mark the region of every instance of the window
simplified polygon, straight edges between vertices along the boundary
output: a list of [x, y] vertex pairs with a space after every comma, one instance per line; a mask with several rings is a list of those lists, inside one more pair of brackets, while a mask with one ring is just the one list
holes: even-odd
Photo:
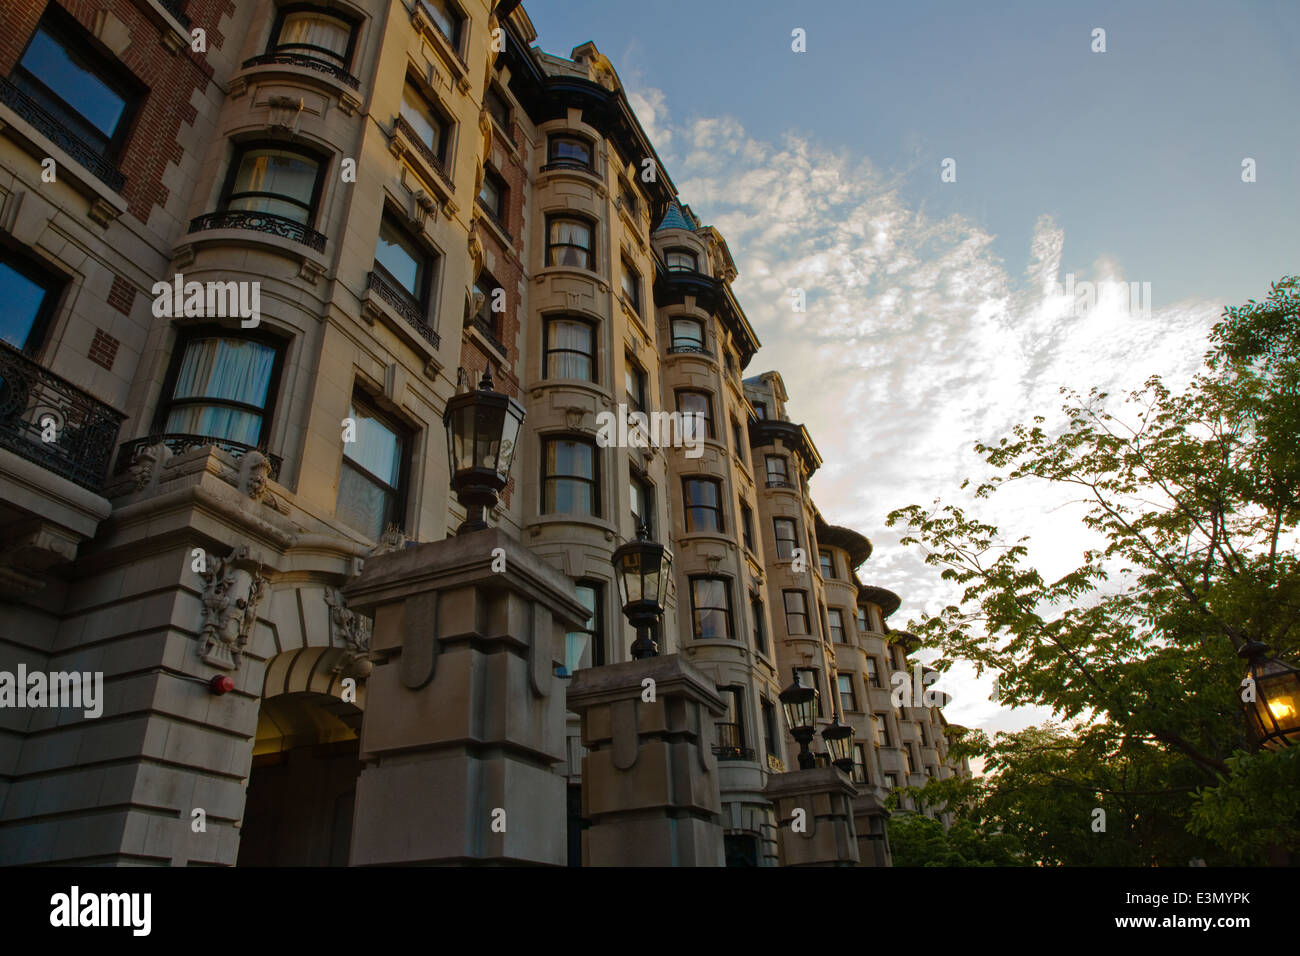
[[239, 148], [233, 157], [223, 192], [222, 209], [270, 214], [304, 225], [311, 225], [317, 207], [325, 165], [318, 156], [297, 150], [251, 144]]
[[742, 501], [740, 506], [741, 526], [744, 546], [751, 551], [755, 550], [753, 534], [753, 511]]
[[274, 407], [274, 390], [279, 374], [280, 351], [269, 339], [231, 336], [218, 330], [196, 331], [179, 341], [164, 393], [170, 400], [160, 408], [161, 431], [223, 439], [243, 446], [258, 447], [267, 436], [266, 421]]
[[747, 443], [744, 438], [744, 433], [740, 424], [736, 419], [732, 418], [730, 421], [733, 445], [733, 451], [736, 457], [743, 463], [746, 461], [745, 450]]
[[[473, 318], [493, 339], [499, 340], [502, 333], [500, 318], [504, 313], [505, 301], [505, 290], [490, 273], [483, 269], [479, 274], [473, 287], [474, 295], [483, 297]], [[492, 307], [498, 302], [503, 309], [499, 312]]]
[[645, 411], [647, 406], [646, 397], [646, 375], [644, 371], [631, 356], [625, 356], [625, 392], [629, 409], [635, 411]]
[[865, 744], [855, 743], [853, 749], [853, 763], [852, 778], [853, 782], [861, 784], [867, 783], [867, 770], [866, 749]]
[[876, 742], [879, 747], [887, 748], [892, 746], [890, 739], [888, 727], [885, 715], [881, 714], [872, 714], [872, 723]]
[[701, 576], [690, 578], [693, 628], [694, 639], [734, 639], [730, 600], [729, 582], [726, 578]]
[[625, 180], [620, 177], [618, 195], [619, 201], [624, 211], [631, 217], [635, 219], [639, 205], [636, 190]]
[[766, 634], [764, 622], [764, 605], [757, 592], [750, 592], [750, 605], [753, 622], [753, 628], [754, 646], [756, 650], [770, 656], [771, 650]]
[[403, 89], [403, 94], [399, 115], [410, 126], [419, 142], [423, 144], [436, 160], [437, 164], [445, 170], [448, 165], [450, 135], [452, 124], [413, 83], [408, 80]]
[[42, 344], [63, 284], [57, 276], [27, 259], [0, 248], [0, 302], [4, 302], [4, 308], [0, 310], [0, 339], [30, 355], [35, 353]]
[[[586, 626], [566, 634], [566, 660], [576, 660], [576, 669], [585, 666], [603, 666], [606, 662], [606, 654], [602, 607], [603, 586], [600, 582], [582, 580], [575, 582], [578, 599], [590, 612]], [[585, 646], [579, 655], [577, 647], [585, 642]]]
[[653, 485], [635, 472], [630, 474], [629, 487], [630, 508], [633, 521], [633, 528], [639, 528], [643, 523], [650, 532], [650, 536], [654, 539], [654, 508]]
[[666, 265], [669, 271], [679, 271], [698, 272], [698, 261], [695, 253], [686, 249], [676, 248], [666, 250], [665, 255]]
[[698, 320], [687, 318], [673, 318], [671, 322], [671, 335], [670, 352], [706, 352], [704, 337], [704, 323]]
[[389, 284], [404, 294], [421, 313], [427, 313], [432, 276], [436, 259], [401, 226], [395, 218], [385, 213], [381, 223], [376, 249], [375, 263], [379, 271]]
[[827, 611], [828, 619], [828, 628], [833, 642], [838, 643], [846, 643], [842, 613], [840, 609], [832, 608]]
[[903, 762], [905, 775], [910, 775], [915, 772], [914, 769], [915, 764], [912, 749], [912, 745], [909, 743], [901, 749], [901, 753]]
[[887, 790], [893, 790], [897, 788], [897, 782], [895, 774], [883, 774], [884, 786]]
[[763, 420], [767, 418], [767, 411], [766, 404], [762, 402], [754, 402], [753, 406], [756, 418]]
[[853, 682], [853, 675], [849, 673], [837, 674], [841, 713], [856, 712], [858, 707], [855, 688]]
[[783, 595], [786, 619], [787, 633], [795, 635], [810, 633], [805, 591], [797, 590], [784, 590]]
[[682, 425], [682, 433], [685, 438], [714, 438], [714, 433], [712, 428], [711, 397], [708, 393], [694, 391], [680, 390], [676, 393], [678, 411], [683, 414]]
[[877, 688], [882, 687], [878, 668], [877, 661], [874, 657], [866, 657], [866, 675], [869, 686]]
[[858, 629], [860, 633], [865, 633], [869, 631], [868, 618], [866, 608], [862, 606], [858, 606], [856, 610], [856, 621]]
[[544, 440], [542, 513], [600, 516], [599, 469], [597, 449], [593, 442], [576, 438], [550, 438]]
[[762, 700], [761, 705], [761, 712], [763, 725], [765, 753], [773, 755], [777, 754], [777, 742], [778, 738], [776, 712], [775, 706], [770, 700]]
[[547, 232], [548, 238], [546, 263], [549, 268], [559, 266], [595, 270], [595, 264], [592, 249], [592, 227], [587, 221], [568, 217], [553, 216], [547, 218]]
[[592, 169], [592, 145], [586, 140], [578, 137], [561, 135], [552, 135], [548, 142], [548, 166], [557, 167]]
[[820, 692], [818, 673], [817, 668], [795, 667], [795, 673], [800, 686], [813, 689], [818, 692], [816, 700], [817, 704], [817, 717], [824, 717], [823, 704], [823, 696]]
[[789, 480], [787, 459], [783, 456], [769, 454], [766, 458], [766, 465], [767, 487], [791, 487]]
[[273, 39], [268, 53], [288, 53], [307, 57], [344, 70], [348, 67], [353, 47], [354, 29], [351, 22], [324, 10], [308, 9], [286, 9], [281, 12], [277, 29], [273, 31]]
[[721, 720], [717, 722], [718, 745], [715, 752], [720, 759], [745, 759], [753, 754], [746, 754], [743, 712], [743, 688], [731, 686], [717, 688], [726, 708]]
[[721, 486], [719, 481], [714, 479], [688, 479], [683, 480], [685, 511], [685, 531], [690, 532], [708, 531], [720, 533], [726, 532], [721, 501]]
[[10, 78], [12, 83], [38, 103], [60, 125], [101, 157], [113, 157], [120, 152], [143, 92], [140, 84], [122, 65], [100, 53], [79, 24], [52, 6], [32, 36]]
[[591, 324], [583, 320], [563, 318], [551, 318], [546, 321], [544, 351], [544, 377], [550, 379], [574, 379], [594, 382], [594, 330]]
[[460, 50], [461, 31], [464, 20], [463, 15], [447, 0], [416, 0], [430, 16], [435, 26], [450, 42], [453, 48]]
[[641, 285], [639, 272], [626, 260], [622, 260], [622, 292], [627, 302], [634, 312], [641, 313], [640, 289]]
[[482, 182], [478, 196], [478, 202], [495, 222], [504, 225], [506, 216], [506, 201], [508, 190], [504, 180], [492, 168], [485, 168]]
[[510, 128], [510, 121], [511, 110], [507, 99], [497, 86], [491, 84], [485, 92], [484, 105], [491, 118], [497, 123], [502, 130], [508, 132]]
[[834, 558], [832, 553], [824, 548], [818, 551], [820, 571], [825, 579], [832, 579], [836, 577], [835, 572]]
[[797, 545], [797, 531], [795, 519], [778, 517], [773, 519], [774, 532], [776, 545], [776, 552], [778, 560], [790, 560]]
[[336, 511], [338, 519], [377, 541], [389, 525], [403, 525], [406, 462], [409, 458], [407, 437], [404, 429], [382, 416], [361, 396], [356, 396], [349, 411], [349, 416], [355, 423], [355, 441], [344, 442]]

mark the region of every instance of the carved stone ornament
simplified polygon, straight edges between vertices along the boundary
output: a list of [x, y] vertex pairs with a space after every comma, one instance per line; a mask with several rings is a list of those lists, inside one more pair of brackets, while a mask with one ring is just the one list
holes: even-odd
[[214, 559], [202, 574], [204, 589], [202, 596], [202, 626], [199, 643], [199, 655], [205, 663], [226, 670], [238, 670], [256, 620], [258, 606], [267, 587], [260, 563], [251, 558], [248, 545], [239, 545], [228, 557]]
[[371, 622], [367, 617], [358, 614], [347, 607], [345, 599], [338, 587], [330, 586], [324, 590], [325, 600], [330, 609], [330, 646], [342, 648], [345, 653], [334, 666], [333, 671], [339, 673], [345, 670], [363, 679], [370, 674], [371, 667], [368, 658], [371, 635]]
[[367, 557], [373, 557], [401, 550], [406, 546], [407, 539], [405, 533], [399, 527], [390, 524], [384, 531], [376, 545], [370, 551]]

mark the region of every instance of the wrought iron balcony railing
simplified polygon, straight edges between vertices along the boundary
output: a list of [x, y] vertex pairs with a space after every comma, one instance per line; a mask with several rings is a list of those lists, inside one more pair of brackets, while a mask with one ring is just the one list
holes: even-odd
[[216, 229], [239, 229], [255, 231], [274, 235], [301, 243], [317, 251], [324, 252], [326, 240], [324, 235], [296, 221], [273, 214], [240, 210], [224, 210], [197, 216], [190, 222], [189, 231], [194, 232]]
[[450, 189], [454, 190], [450, 174], [444, 162], [428, 145], [405, 118], [399, 115], [395, 121], [395, 129], [400, 130], [407, 139], [425, 161]]
[[188, 30], [190, 29], [192, 22], [188, 15], [183, 11], [184, 4], [184, 0], [159, 0], [160, 4], [184, 27]]
[[754, 749], [744, 747], [740, 724], [720, 722], [716, 725], [718, 736], [718, 742], [712, 750], [719, 760], [754, 760]]
[[785, 478], [771, 477], [766, 478], [766, 488], [781, 488], [797, 490], [797, 485]]
[[668, 354], [679, 354], [688, 353], [708, 355], [711, 356], [712, 352], [706, 348], [700, 345], [688, 343], [671, 343], [668, 349]]
[[290, 65], [309, 69], [329, 75], [353, 89], [359, 89], [360, 81], [338, 64], [305, 54], [285, 51], [279, 51], [250, 58], [244, 61], [242, 65], [245, 69], [258, 66], [277, 65]]
[[247, 444], [220, 437], [198, 435], [185, 433], [159, 433], [123, 443], [119, 449], [114, 474], [122, 474], [128, 470], [139, 450], [158, 444], [164, 444], [174, 454], [180, 454], [196, 448], [212, 446], [225, 450], [237, 459], [250, 451], [256, 450], [265, 455], [271, 467], [270, 478], [278, 481], [282, 463], [281, 457], [270, 454], [262, 447]]
[[498, 337], [492, 324], [477, 314], [470, 319], [470, 324], [483, 335], [496, 350], [505, 355], [507, 350], [505, 346]]
[[591, 165], [580, 160], [561, 158], [556, 158], [540, 167], [540, 172], [547, 172], [559, 170], [574, 170], [582, 172], [599, 179], [599, 174], [593, 169]]
[[72, 132], [70, 122], [64, 120], [8, 79], [0, 77], [0, 100], [111, 189], [120, 193], [125, 184], [127, 178], [100, 152]]
[[0, 446], [96, 493], [102, 489], [123, 415], [66, 380], [46, 369], [8, 344], [0, 341]]
[[440, 347], [440, 336], [425, 320], [423, 312], [417, 304], [411, 301], [410, 297], [392, 286], [376, 269], [369, 274], [367, 287], [418, 331], [422, 337], [436, 349]]

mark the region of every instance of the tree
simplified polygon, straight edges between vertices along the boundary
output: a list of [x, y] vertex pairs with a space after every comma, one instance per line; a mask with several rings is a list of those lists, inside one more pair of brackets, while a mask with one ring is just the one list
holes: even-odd
[[[960, 658], [997, 673], [997, 698], [1008, 705], [1046, 705], [1067, 727], [1034, 728], [986, 742], [983, 752], [994, 777], [973, 800], [973, 819], [998, 819], [1041, 862], [1099, 862], [1098, 843], [1076, 806], [1063, 817], [1035, 809], [1047, 780], [1059, 781], [1055, 798], [1066, 802], [1066, 791], [1115, 802], [1135, 852], [1119, 852], [1112, 862], [1185, 864], [1190, 855], [1264, 862], [1260, 831], [1270, 840], [1300, 851], [1300, 758], [1249, 753], [1239, 696], [1244, 666], [1234, 652], [1250, 639], [1270, 644], [1278, 656], [1294, 657], [1300, 646], [1300, 564], [1295, 553], [1300, 487], [1300, 279], [1290, 277], [1274, 284], [1266, 301], [1228, 309], [1212, 331], [1204, 369], [1184, 392], [1174, 393], [1156, 376], [1128, 395], [1118, 411], [1105, 393], [1064, 391], [1065, 427], [1049, 432], [1041, 415], [993, 445], [976, 444], [996, 475], [975, 490], [976, 499], [989, 500], [1006, 484], [1036, 480], [1074, 489], [1088, 508], [1082, 520], [1100, 540], [1070, 573], [1049, 581], [1028, 563], [1028, 538], [1006, 541], [997, 528], [952, 505], [910, 506], [889, 514], [889, 523], [908, 527], [903, 543], [923, 545], [927, 561], [962, 588], [961, 600], [909, 627], [942, 654], [939, 671]], [[1292, 782], [1281, 797], [1251, 784]]]

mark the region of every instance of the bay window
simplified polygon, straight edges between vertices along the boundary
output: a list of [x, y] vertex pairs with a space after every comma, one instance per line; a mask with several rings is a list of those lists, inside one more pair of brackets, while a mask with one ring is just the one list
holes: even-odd
[[594, 381], [595, 356], [594, 352], [595, 332], [591, 323], [581, 319], [551, 318], [546, 320], [544, 331], [545, 338], [543, 350], [543, 376], [548, 379], [575, 379], [585, 381]]
[[693, 635], [695, 639], [734, 639], [730, 598], [729, 579], [712, 576], [694, 576], [690, 579]]
[[547, 235], [546, 266], [551, 267], [568, 267], [595, 270], [595, 262], [592, 243], [593, 228], [590, 222], [577, 218], [562, 216], [549, 216], [547, 220]]
[[223, 192], [222, 210], [243, 211], [273, 215], [310, 227], [315, 217], [326, 164], [321, 156], [306, 151], [265, 144], [248, 144], [238, 147], [232, 160]]
[[165, 401], [160, 404], [157, 428], [160, 432], [192, 435], [227, 441], [239, 449], [261, 446], [268, 436], [268, 420], [273, 410], [281, 353], [274, 340], [264, 337], [241, 336], [217, 329], [201, 329], [184, 334], [177, 345], [164, 389]]
[[715, 479], [700, 478], [694, 479], [683, 479], [685, 510], [685, 531], [690, 532], [707, 531], [721, 533], [725, 532], [721, 495], [721, 483]]
[[546, 514], [562, 514], [596, 516], [600, 515], [599, 458], [595, 442], [580, 438], [557, 437], [544, 439], [543, 444], [542, 502], [541, 513]]

